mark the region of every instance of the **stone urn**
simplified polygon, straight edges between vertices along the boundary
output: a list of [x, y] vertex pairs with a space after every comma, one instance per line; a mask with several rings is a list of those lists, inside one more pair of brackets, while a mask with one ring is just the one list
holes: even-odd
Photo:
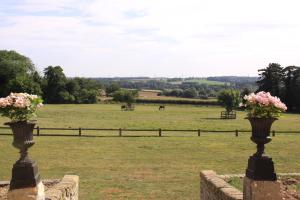
[[35, 187], [40, 181], [40, 176], [38, 170], [37, 163], [29, 158], [28, 153], [29, 148], [34, 145], [33, 137], [33, 133], [34, 127], [36, 123], [35, 122], [22, 121], [18, 121], [14, 122], [8, 122], [4, 124], [11, 127], [13, 134], [13, 146], [20, 150], [20, 157], [13, 166], [12, 172], [12, 176], [10, 184], [10, 190], [23, 188], [30, 187]]
[[248, 160], [248, 166], [246, 172], [246, 176], [254, 180], [269, 181], [273, 181], [277, 180], [277, 176], [274, 169], [274, 164], [271, 157], [267, 156], [265, 152], [265, 144], [269, 143], [272, 139], [270, 137], [270, 133], [271, 127], [274, 121], [278, 119], [275, 118], [247, 118], [250, 122], [252, 128], [252, 132], [251, 139], [253, 142], [257, 144], [257, 150]]

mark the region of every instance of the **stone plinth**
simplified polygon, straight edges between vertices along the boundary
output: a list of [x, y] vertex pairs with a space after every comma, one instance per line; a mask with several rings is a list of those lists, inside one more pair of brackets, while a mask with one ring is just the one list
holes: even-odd
[[[65, 175], [61, 180], [59, 179], [54, 179], [44, 180], [40, 181], [43, 182], [45, 187], [45, 191], [44, 198], [46, 200], [78, 200], [79, 198], [79, 177], [75, 175]], [[9, 194], [9, 186], [10, 182], [8, 181], [0, 181], [0, 199], [3, 200], [8, 200], [9, 198], [15, 200], [37, 200], [36, 195], [39, 191], [37, 189], [29, 188], [16, 190], [12, 193]], [[41, 185], [37, 186], [41, 187]]]
[[33, 187], [30, 187], [18, 189], [9, 190], [7, 195], [7, 199], [10, 200], [45, 200], [45, 197], [44, 186], [42, 182], [40, 182], [37, 186]]
[[280, 183], [277, 181], [256, 181], [251, 179], [247, 177], [244, 177], [243, 190], [243, 199], [246, 200], [282, 200], [282, 198], [280, 194]]
[[45, 192], [46, 194], [46, 200], [78, 200], [79, 180], [79, 176], [73, 175], [65, 175], [61, 181]]

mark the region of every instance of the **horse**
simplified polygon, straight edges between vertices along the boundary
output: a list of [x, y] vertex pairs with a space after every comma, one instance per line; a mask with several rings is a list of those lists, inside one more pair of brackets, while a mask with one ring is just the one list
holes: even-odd
[[126, 105], [121, 105], [121, 110], [126, 110]]
[[160, 107], [159, 105], [159, 110], [162, 111], [160, 110], [165, 110], [165, 106], [161, 105]]

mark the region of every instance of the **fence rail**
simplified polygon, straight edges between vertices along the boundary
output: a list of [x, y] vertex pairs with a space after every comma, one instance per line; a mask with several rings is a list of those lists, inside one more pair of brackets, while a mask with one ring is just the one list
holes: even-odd
[[[200, 137], [202, 132], [203, 133], [232, 133], [235, 135], [234, 136], [238, 137], [240, 133], [244, 133], [251, 132], [251, 130], [217, 130], [195, 129], [160, 129], [162, 128], [154, 129], [138, 129], [116, 128], [81, 128], [83, 127], [75, 128], [56, 128], [58, 127], [53, 128], [41, 127], [38, 126], [33, 129], [36, 130], [36, 136], [61, 136], [92, 137], [100, 136], [98, 134], [96, 135], [85, 135], [84, 133], [88, 131], [112, 131], [117, 133], [116, 137], [117, 136], [124, 136], [123, 133], [126, 132], [157, 132], [159, 137], [163, 136], [164, 131], [165, 132], [194, 132], [196, 136]], [[42, 133], [43, 130], [48, 131], [77, 131], [77, 134], [56, 134]], [[300, 131], [278, 131], [272, 130], [270, 134], [274, 137], [277, 133], [299, 133], [300, 135]], [[0, 133], [0, 135], [10, 135], [13, 133], [9, 132], [11, 133]], [[0, 131], [2, 129], [10, 129], [10, 127], [0, 127]]]

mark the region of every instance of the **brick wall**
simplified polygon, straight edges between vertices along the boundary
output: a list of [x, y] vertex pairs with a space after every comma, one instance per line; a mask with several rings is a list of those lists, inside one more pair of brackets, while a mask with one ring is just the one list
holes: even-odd
[[242, 200], [243, 198], [243, 193], [232, 186], [219, 176], [213, 171], [211, 170], [207, 170], [205, 171], [201, 171], [200, 176], [200, 199], [203, 200]]

